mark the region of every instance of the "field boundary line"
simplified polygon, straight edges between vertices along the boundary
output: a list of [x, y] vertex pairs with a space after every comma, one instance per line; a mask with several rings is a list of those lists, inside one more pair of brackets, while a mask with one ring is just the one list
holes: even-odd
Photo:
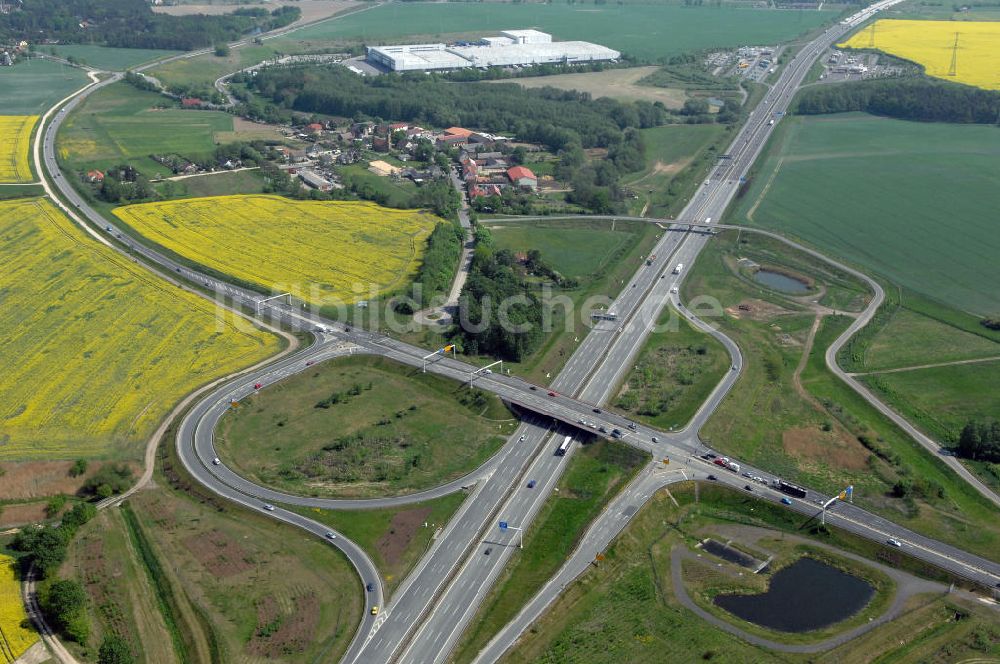
[[1000, 356], [990, 356], [992, 357], [977, 358], [919, 365], [915, 365], [888, 369], [849, 373], [848, 375], [853, 377], [897, 373], [936, 368], [1000, 361]]

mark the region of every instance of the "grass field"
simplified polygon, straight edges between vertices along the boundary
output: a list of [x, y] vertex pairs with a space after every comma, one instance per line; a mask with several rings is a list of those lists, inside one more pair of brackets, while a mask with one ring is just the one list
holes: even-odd
[[456, 382], [372, 356], [358, 356], [327, 361], [304, 373], [276, 384], [247, 399], [221, 422], [216, 438], [220, 456], [247, 477], [294, 493], [356, 497], [399, 493], [435, 486], [471, 471], [486, 460], [513, 430], [516, 420], [495, 396], [469, 390]]
[[885, 326], [878, 331], [867, 348], [864, 358], [863, 370], [871, 371], [1000, 356], [1000, 342], [985, 336], [987, 329], [977, 326], [985, 335], [976, 334], [901, 306], [895, 311]]
[[254, 329], [246, 321], [213, 310], [212, 305], [149, 274], [113, 252], [85, 239], [81, 231], [44, 199], [0, 202], [0, 252], [5, 268], [0, 275], [0, 290], [4, 295], [0, 327], [6, 331], [0, 388], [0, 459], [70, 459], [101, 455], [140, 456], [142, 444], [175, 402], [201, 384], [259, 360], [279, 350], [277, 338]]
[[[362, 614], [361, 590], [352, 567], [336, 549], [303, 531], [201, 496], [196, 499], [160, 485], [131, 498], [124, 509], [106, 511], [88, 524], [73, 543], [63, 573], [82, 582], [90, 598], [88, 609], [92, 617], [92, 644], [99, 644], [101, 635], [113, 631], [126, 640], [142, 664], [224, 661], [259, 662], [291, 662], [336, 660], [344, 651]], [[157, 483], [169, 482], [158, 474]]]
[[[716, 487], [702, 486], [697, 505], [690, 483], [670, 488], [679, 508], [663, 491], [653, 497], [605, 553], [605, 560], [593, 566], [571, 585], [501, 661], [505, 664], [554, 664], [564, 662], [588, 664], [649, 661], [778, 663], [854, 664], [980, 661], [988, 661], [1000, 654], [1000, 636], [991, 609], [958, 597], [920, 596], [910, 599], [902, 616], [836, 648], [816, 654], [777, 653], [748, 643], [702, 621], [682, 606], [676, 597], [671, 576], [670, 550], [721, 529], [733, 534], [735, 522], [774, 528], [757, 544], [781, 552], [791, 547], [782, 532], [810, 536], [800, 520], [788, 519], [788, 512]], [[860, 551], [835, 531], [833, 536], [821, 536], [820, 540], [880, 559], [885, 564], [894, 565], [884, 552], [862, 545]], [[701, 580], [685, 565], [685, 585]], [[714, 578], [735, 568], [723, 563]], [[853, 562], [855, 572], [863, 567]]]
[[310, 304], [335, 306], [371, 299], [403, 288], [415, 274], [426, 247], [426, 239], [440, 219], [422, 211], [388, 209], [369, 202], [336, 202], [296, 201], [276, 196], [238, 195], [140, 204], [116, 208], [114, 214], [142, 236], [193, 262], [275, 292], [289, 292]]
[[729, 216], [734, 221], [770, 228], [799, 238], [888, 278], [903, 287], [974, 314], [990, 315], [1000, 312], [1000, 260], [1000, 236], [993, 225], [992, 195], [1000, 175], [1000, 134], [995, 127], [905, 122], [858, 114], [789, 118], [781, 123], [748, 190]]
[[549, 497], [525, 536], [524, 547], [516, 552], [484, 601], [476, 617], [456, 649], [453, 661], [467, 662], [502, 628], [558, 569], [573, 550], [591, 522], [597, 517], [601, 510], [632, 478], [649, 458], [646, 454], [619, 443], [602, 441], [582, 447], [574, 454], [558, 484], [558, 492]]
[[[879, 50], [922, 65], [928, 75], [991, 90], [1000, 90], [1000, 72], [996, 65], [1000, 35], [1000, 22], [992, 21], [975, 22], [971, 21], [889, 20], [883, 19], [859, 31], [839, 46], [854, 48], [870, 48], [874, 34], [874, 46]], [[950, 74], [953, 55], [956, 55], [955, 75]], [[958, 39], [956, 52], [956, 34]]]
[[32, 171], [29, 158], [30, 150], [30, 141], [34, 125], [38, 121], [38, 116], [14, 116], [0, 115], [0, 183], [27, 183], [33, 181]]
[[746, 44], [775, 44], [816, 28], [837, 15], [835, 11], [758, 10], [708, 6], [688, 7], [670, 4], [569, 5], [565, 4], [422, 3], [394, 3], [305, 29], [272, 43], [277, 48], [287, 42], [302, 42], [359, 40], [370, 44], [391, 42], [406, 36], [425, 36], [436, 42], [441, 35], [490, 33], [516, 26], [536, 28], [553, 34], [557, 39], [592, 41], [640, 58], [652, 60], [666, 56], [718, 46], [734, 46]]
[[647, 339], [636, 361], [613, 398], [614, 407], [629, 417], [662, 429], [679, 429], [683, 428], [729, 369], [729, 357], [722, 345], [712, 337], [695, 329], [669, 305], [658, 322], [659, 331], [654, 331]]
[[269, 45], [248, 45], [237, 49], [232, 49], [227, 57], [219, 57], [211, 53], [193, 58], [184, 58], [164, 64], [153, 69], [148, 72], [166, 85], [211, 86], [217, 78], [273, 57], [276, 49]]
[[498, 81], [504, 83], [515, 83], [525, 88], [551, 87], [564, 90], [575, 90], [588, 93], [595, 99], [602, 97], [608, 97], [630, 101], [642, 100], [654, 103], [659, 101], [668, 108], [681, 108], [686, 98], [684, 90], [638, 85], [639, 81], [659, 68], [651, 66], [624, 69], [612, 69], [595, 72], [563, 74], [521, 78]]
[[233, 172], [216, 172], [211, 174], [194, 176], [174, 181], [165, 181], [156, 185], [162, 197], [171, 199], [234, 195], [239, 194], [255, 194], [262, 193], [265, 184], [264, 179], [259, 170], [246, 170]]
[[0, 67], [0, 108], [3, 114], [30, 115], [41, 115], [57, 102], [88, 83], [89, 79], [83, 71], [77, 68], [41, 59], [31, 59], [11, 67]]
[[996, 418], [1000, 411], [1000, 361], [982, 363], [956, 365], [890, 373], [877, 373], [864, 376], [863, 381], [887, 397], [890, 404], [943, 443], [957, 443], [962, 427], [971, 419]]
[[233, 116], [221, 111], [185, 110], [170, 107], [174, 102], [156, 93], [141, 91], [122, 81], [108, 86], [89, 96], [69, 117], [61, 128], [57, 138], [58, 157], [71, 171], [84, 172], [94, 168], [102, 170], [125, 163], [132, 165], [149, 177], [174, 175], [169, 169], [148, 157], [152, 154], [177, 154], [187, 157], [210, 154], [216, 144], [216, 133], [234, 131]]
[[467, 496], [466, 492], [458, 492], [441, 498], [396, 509], [352, 511], [333, 511], [316, 508], [292, 508], [306, 516], [327, 524], [362, 547], [371, 558], [383, 576], [387, 599], [430, 547], [439, 530], [446, 525]]
[[715, 162], [716, 151], [721, 150], [726, 136], [725, 127], [714, 124], [697, 125], [670, 125], [640, 130], [646, 147], [645, 154], [646, 164], [643, 170], [623, 178], [623, 185], [637, 197], [628, 201], [629, 214], [660, 217], [676, 214]]
[[[742, 375], [700, 434], [713, 448], [772, 470], [776, 475], [830, 492], [853, 483], [856, 502], [905, 526], [987, 557], [997, 556], [1000, 529], [993, 510], [978, 493], [873, 409], [826, 369], [823, 358], [827, 347], [851, 320], [845, 315], [823, 317], [810, 347], [809, 338], [815, 315], [789, 299], [764, 291], [736, 271], [735, 260], [744, 256], [763, 263], [758, 247], [765, 240], [728, 233], [713, 240], [694, 264], [682, 290], [685, 301], [700, 293], [717, 297], [728, 314], [714, 321], [741, 346], [746, 361]], [[918, 492], [902, 499], [892, 496], [895, 483], [906, 477], [921, 485]], [[780, 263], [780, 255], [771, 255], [769, 262]]]
[[179, 51], [148, 49], [114, 48], [102, 46], [75, 44], [62, 44], [42, 47], [45, 52], [64, 58], [74, 58], [79, 62], [93, 67], [110, 71], [123, 71], [140, 64], [179, 53]]
[[637, 222], [587, 221], [544, 221], [540, 222], [494, 221], [488, 225], [497, 249], [509, 249], [516, 252], [538, 249], [544, 261], [565, 277], [578, 280], [578, 287], [552, 291], [553, 299], [567, 296], [572, 303], [572, 311], [568, 311], [555, 300], [551, 308], [552, 331], [534, 354], [519, 365], [511, 363], [512, 370], [530, 380], [546, 385], [568, 359], [592, 324], [582, 306], [591, 296], [613, 298], [640, 265], [655, 243], [659, 230], [654, 225]]
[[28, 620], [21, 597], [21, 585], [15, 569], [15, 562], [12, 558], [0, 554], [0, 663], [11, 664], [16, 660], [32, 645], [39, 639], [38, 635], [33, 628], [25, 624]]

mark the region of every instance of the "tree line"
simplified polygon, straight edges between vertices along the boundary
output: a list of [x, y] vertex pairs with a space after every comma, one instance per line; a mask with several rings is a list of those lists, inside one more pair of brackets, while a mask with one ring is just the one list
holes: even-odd
[[1000, 124], [1000, 93], [924, 77], [904, 79], [879, 79], [809, 87], [801, 93], [793, 108], [796, 113], [807, 115], [859, 111], [906, 120], [985, 124]]
[[190, 50], [235, 40], [248, 33], [269, 31], [289, 25], [300, 17], [302, 11], [298, 7], [284, 6], [271, 11], [261, 8], [240, 8], [229, 14], [174, 16], [153, 12], [148, 0], [25, 0], [16, 10], [0, 15], [0, 39], [11, 40], [25, 39], [32, 43], [47, 40], [55, 40], [65, 43], [88, 43], [115, 47]]
[[1000, 421], [975, 419], [967, 422], [960, 435], [956, 451], [958, 455], [973, 460], [1000, 463]]

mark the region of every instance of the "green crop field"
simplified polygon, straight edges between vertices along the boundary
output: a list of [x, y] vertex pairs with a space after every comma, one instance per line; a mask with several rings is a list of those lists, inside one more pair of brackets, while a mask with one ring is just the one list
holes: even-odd
[[148, 49], [114, 48], [91, 45], [68, 44], [51, 46], [42, 46], [43, 51], [64, 58], [74, 58], [78, 61], [96, 68], [112, 71], [121, 71], [145, 63], [179, 53], [179, 51]]
[[81, 69], [41, 59], [32, 59], [12, 67], [0, 67], [0, 114], [8, 115], [41, 115], [54, 104], [88, 83], [89, 79]]
[[512, 28], [533, 27], [553, 34], [557, 39], [593, 41], [643, 59], [653, 60], [670, 55], [713, 47], [752, 44], [776, 44], [812, 30], [837, 16], [837, 11], [760, 10], [710, 6], [687, 7], [667, 4], [634, 5], [628, 4], [596, 5], [480, 3], [416, 3], [393, 3], [295, 32], [293, 36], [276, 42], [361, 40], [370, 43], [383, 42], [418, 35], [431, 37], [460, 34], [475, 35]]
[[905, 122], [858, 114], [817, 117], [792, 117], [782, 122], [748, 192], [736, 205], [732, 220], [778, 230], [838, 254], [909, 289], [967, 311], [984, 315], [1000, 313], [1000, 233], [996, 232], [994, 200], [1000, 175], [1000, 132], [996, 127]]
[[127, 162], [148, 176], [173, 174], [167, 168], [149, 158], [149, 154], [179, 154], [185, 156], [206, 155], [214, 149], [216, 132], [233, 132], [233, 116], [220, 111], [186, 110], [172, 107], [173, 102], [156, 93], [140, 91], [122, 81], [108, 86], [93, 94], [70, 115], [59, 132], [57, 143], [59, 158], [72, 170], [84, 172], [93, 168], [104, 169]]
[[294, 493], [356, 497], [402, 493], [438, 485], [474, 470], [500, 447], [517, 422], [496, 396], [466, 389], [456, 382], [375, 357], [359, 356], [327, 361], [306, 372], [287, 379], [245, 400], [221, 421], [215, 441], [220, 455], [247, 478]]
[[275, 55], [275, 49], [268, 45], [248, 45], [230, 51], [229, 55], [220, 57], [210, 53], [192, 58], [179, 59], [156, 67], [149, 73], [166, 85], [209, 86], [219, 77], [265, 60]]
[[898, 308], [886, 325], [876, 333], [867, 348], [864, 359], [864, 371], [870, 371], [1000, 356], [1000, 342], [987, 337], [985, 328], [976, 325], [985, 334], [979, 335], [948, 324], [906, 308]]

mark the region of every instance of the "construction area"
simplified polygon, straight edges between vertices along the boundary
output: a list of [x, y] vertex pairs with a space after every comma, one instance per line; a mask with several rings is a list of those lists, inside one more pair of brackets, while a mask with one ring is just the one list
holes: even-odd
[[367, 48], [367, 59], [369, 63], [391, 71], [416, 71], [451, 70], [475, 67], [485, 69], [491, 67], [528, 67], [541, 64], [568, 64], [618, 60], [620, 52], [600, 45], [581, 41], [553, 42], [550, 34], [531, 29], [502, 31], [499, 36], [485, 37], [477, 41], [462, 41], [451, 44], [425, 44], [374, 46]]

